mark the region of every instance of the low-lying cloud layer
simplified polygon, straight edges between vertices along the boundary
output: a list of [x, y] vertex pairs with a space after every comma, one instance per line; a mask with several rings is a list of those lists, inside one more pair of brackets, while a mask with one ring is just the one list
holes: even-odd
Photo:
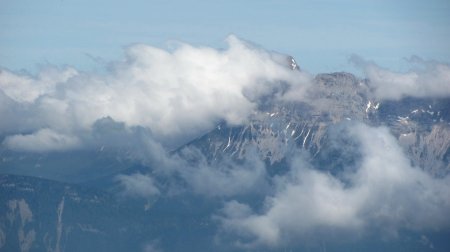
[[418, 167], [412, 167], [395, 139], [386, 128], [372, 128], [362, 124], [351, 127], [351, 136], [360, 141], [363, 157], [361, 165], [355, 168], [347, 167], [343, 179], [315, 169], [301, 158], [295, 158], [291, 165], [290, 174], [275, 178], [276, 192], [271, 196], [267, 196], [264, 209], [253, 209], [248, 205], [233, 200], [226, 204], [219, 218], [225, 233], [237, 235], [238, 245], [251, 247], [261, 245], [278, 246], [287, 242], [304, 242], [319, 233], [322, 240], [332, 240], [337, 237], [343, 238], [347, 234], [363, 236], [369, 232], [378, 232], [387, 238], [395, 238], [399, 230], [437, 230], [450, 227], [448, 215], [450, 211], [450, 177], [440, 178], [433, 178]]

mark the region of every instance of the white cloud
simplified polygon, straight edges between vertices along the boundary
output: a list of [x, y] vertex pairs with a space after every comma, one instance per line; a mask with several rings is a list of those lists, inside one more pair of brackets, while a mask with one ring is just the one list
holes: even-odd
[[[165, 181], [161, 191], [169, 195], [183, 193], [191, 193], [208, 197], [232, 197], [238, 195], [263, 194], [268, 187], [266, 169], [265, 165], [255, 150], [246, 150], [245, 159], [237, 162], [228, 158], [218, 161], [209, 161], [205, 154], [195, 147], [185, 147], [178, 152], [172, 154], [167, 152], [161, 145], [153, 139], [145, 129], [134, 127], [126, 130], [123, 124], [117, 123], [107, 118], [96, 123], [93, 133], [89, 140], [97, 146], [102, 145], [102, 148], [114, 149], [117, 158], [140, 162], [147, 167], [152, 170], [155, 180], [160, 179]], [[133, 183], [137, 184], [136, 191], [147, 182], [152, 186], [153, 182], [146, 181], [142, 179], [148, 175], [121, 175], [117, 177], [128, 192], [132, 191]], [[138, 191], [129, 195], [139, 196]]]
[[78, 72], [72, 68], [59, 69], [50, 67], [43, 70], [34, 79], [32, 76], [25, 74], [17, 74], [4, 70], [0, 70], [0, 88], [7, 96], [20, 103], [32, 103], [39, 97], [42, 95], [46, 95], [54, 91], [56, 86], [66, 82], [71, 78], [78, 75]]
[[277, 189], [273, 196], [267, 197], [265, 207], [257, 212], [252, 211], [249, 206], [232, 201], [226, 205], [220, 218], [223, 230], [227, 233], [236, 235], [246, 240], [245, 246], [254, 246], [261, 245], [278, 246], [284, 242], [305, 240], [320, 233], [325, 234], [321, 239], [328, 237], [338, 237], [344, 234], [363, 234], [375, 229], [383, 236], [394, 238], [401, 229], [416, 230], [437, 230], [450, 227], [448, 216], [450, 209], [450, 176], [443, 178], [434, 178], [417, 167], [412, 167], [394, 138], [386, 128], [373, 128], [363, 125], [358, 125], [351, 128], [353, 136], [361, 141], [363, 156], [362, 165], [357, 169], [348, 169], [345, 175], [346, 181], [324, 172], [313, 169], [301, 159], [295, 160], [291, 166], [292, 172], [287, 176], [278, 178]]
[[139, 197], [147, 198], [159, 195], [160, 192], [153, 179], [153, 178], [148, 175], [140, 174], [141, 173], [137, 173], [130, 175], [118, 175], [116, 178], [119, 182], [123, 188], [123, 193], [128, 196]]
[[131, 46], [125, 52], [124, 61], [112, 63], [110, 71], [105, 74], [78, 72], [73, 69], [51, 69], [41, 72], [35, 77], [24, 74], [17, 74], [4, 70], [0, 72], [0, 91], [5, 94], [0, 99], [10, 99], [15, 102], [6, 103], [12, 108], [0, 110], [3, 114], [11, 110], [22, 110], [12, 122], [0, 129], [0, 134], [10, 134], [15, 125], [19, 133], [40, 131], [43, 127], [66, 134], [79, 134], [79, 132], [88, 132], [94, 123], [101, 118], [109, 117], [118, 122], [123, 122], [127, 127], [138, 126], [150, 129], [156, 139], [166, 145], [173, 146], [197, 136], [213, 127], [219, 121], [224, 120], [231, 124], [241, 124], [255, 110], [259, 97], [270, 93], [283, 82], [293, 86], [308, 85], [300, 77], [306, 74], [296, 71], [291, 71], [287, 56], [267, 51], [231, 36], [227, 38], [228, 48], [221, 50], [205, 47], [194, 47], [183, 43], [173, 50], [169, 51], [142, 44]]
[[34, 152], [61, 151], [66, 151], [75, 149], [80, 147], [81, 143], [79, 139], [75, 136], [61, 134], [50, 129], [42, 129], [32, 134], [23, 135], [21, 134], [9, 136], [4, 140], [3, 145], [10, 149], [14, 150]]
[[373, 91], [376, 98], [381, 99], [399, 100], [400, 99], [407, 96], [423, 98], [430, 97], [450, 97], [450, 66], [447, 64], [431, 61], [425, 61], [418, 58], [414, 58], [415, 68], [403, 73], [390, 71], [390, 70], [380, 67], [374, 63], [366, 61], [357, 56], [352, 56], [351, 61], [356, 65], [363, 68], [367, 78], [370, 80], [369, 84]]
[[212, 164], [208, 162], [206, 157], [197, 149], [193, 148], [183, 148], [181, 157], [175, 156], [169, 157], [173, 160], [176, 160], [175, 172], [187, 183], [189, 190], [197, 194], [213, 197], [231, 196], [265, 192], [266, 186], [266, 168], [264, 162], [259, 159], [255, 151], [247, 150], [246, 159], [241, 163], [237, 163], [231, 160], [223, 160]]

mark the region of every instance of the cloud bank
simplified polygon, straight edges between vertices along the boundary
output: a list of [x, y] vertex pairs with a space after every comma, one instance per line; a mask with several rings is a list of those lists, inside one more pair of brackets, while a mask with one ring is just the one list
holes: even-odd
[[306, 242], [310, 239], [332, 240], [337, 238], [361, 236], [374, 231], [387, 238], [395, 238], [400, 230], [437, 230], [450, 227], [448, 215], [450, 208], [450, 177], [440, 178], [433, 178], [418, 167], [412, 167], [395, 139], [386, 128], [373, 128], [360, 124], [351, 128], [351, 135], [361, 142], [363, 158], [360, 166], [355, 169], [346, 168], [343, 179], [313, 168], [301, 158], [297, 158], [292, 162], [290, 173], [286, 176], [275, 178], [276, 189], [274, 194], [267, 197], [263, 209], [254, 209], [249, 205], [235, 201], [227, 202], [218, 219], [222, 226], [223, 232], [234, 236], [237, 245], [248, 247], [268, 246], [276, 247], [286, 243]]
[[[256, 108], [260, 97], [274, 93], [282, 83], [288, 83], [292, 86], [308, 85], [306, 72], [292, 71], [288, 56], [267, 51], [237, 38], [230, 35], [226, 40], [228, 47], [223, 50], [182, 44], [170, 51], [141, 44], [134, 45], [125, 50], [125, 60], [112, 63], [107, 74], [101, 74], [80, 72], [72, 68], [51, 68], [43, 70], [36, 76], [25, 74], [18, 74], [5, 70], [0, 70], [0, 100], [2, 117], [7, 116], [9, 120], [0, 123], [0, 135], [10, 136], [4, 144], [17, 150], [32, 151], [39, 151], [39, 142], [43, 143], [41, 151], [74, 148], [83, 138], [82, 134], [88, 134], [95, 122], [108, 117], [129, 127], [140, 127], [148, 129], [158, 141], [167, 146], [176, 146], [214, 127], [217, 122], [224, 121], [232, 125], [243, 123]], [[49, 140], [51, 134], [54, 140]], [[30, 144], [23, 144], [29, 140]]]

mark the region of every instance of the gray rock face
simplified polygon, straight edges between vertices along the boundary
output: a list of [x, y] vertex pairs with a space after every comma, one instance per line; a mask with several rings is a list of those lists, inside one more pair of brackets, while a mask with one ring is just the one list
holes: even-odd
[[438, 176], [442, 176], [446, 174], [450, 171], [450, 125], [443, 123], [437, 123], [431, 126], [431, 130], [419, 130], [416, 124], [407, 130], [401, 131], [399, 137], [399, 141], [404, 147], [407, 152], [411, 157], [414, 163], [428, 171], [432, 174]]
[[329, 126], [346, 120], [356, 120], [363, 121], [367, 120], [368, 114], [365, 110], [368, 101], [366, 97], [367, 86], [352, 75], [345, 73], [337, 73], [333, 74], [323, 74], [316, 77], [316, 87], [309, 92], [307, 101], [292, 103], [279, 102], [267, 107], [254, 113], [246, 125], [237, 127], [228, 127], [224, 124], [219, 125], [215, 130], [189, 144], [200, 148], [213, 160], [225, 155], [241, 159], [248, 148], [256, 148], [261, 154], [263, 158], [268, 160], [270, 164], [281, 161], [285, 157], [287, 152], [296, 147], [310, 150], [314, 156], [320, 151], [323, 139]]
[[428, 99], [407, 98], [394, 102], [387, 102], [383, 104], [377, 114], [375, 114], [373, 121], [378, 124], [387, 125], [398, 139], [400, 144], [404, 147], [405, 152], [408, 154], [414, 165], [418, 166], [436, 176], [442, 176], [450, 172], [450, 168], [449, 164], [450, 156], [450, 99]]

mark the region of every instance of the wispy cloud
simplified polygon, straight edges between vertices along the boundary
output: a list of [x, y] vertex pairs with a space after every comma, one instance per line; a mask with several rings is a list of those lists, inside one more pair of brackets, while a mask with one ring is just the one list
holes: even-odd
[[379, 99], [398, 100], [407, 96], [423, 98], [428, 97], [450, 97], [450, 65], [434, 61], [427, 61], [413, 56], [409, 61], [414, 67], [408, 71], [403, 73], [393, 71], [380, 67], [375, 63], [364, 59], [354, 54], [350, 59], [351, 62], [362, 69], [369, 80], [369, 84], [373, 91], [375, 97]]
[[116, 178], [117, 180], [123, 188], [123, 194], [134, 197], [140, 197], [147, 198], [159, 195], [161, 193], [157, 187], [153, 178], [147, 175], [137, 173], [132, 175], [118, 175]]

